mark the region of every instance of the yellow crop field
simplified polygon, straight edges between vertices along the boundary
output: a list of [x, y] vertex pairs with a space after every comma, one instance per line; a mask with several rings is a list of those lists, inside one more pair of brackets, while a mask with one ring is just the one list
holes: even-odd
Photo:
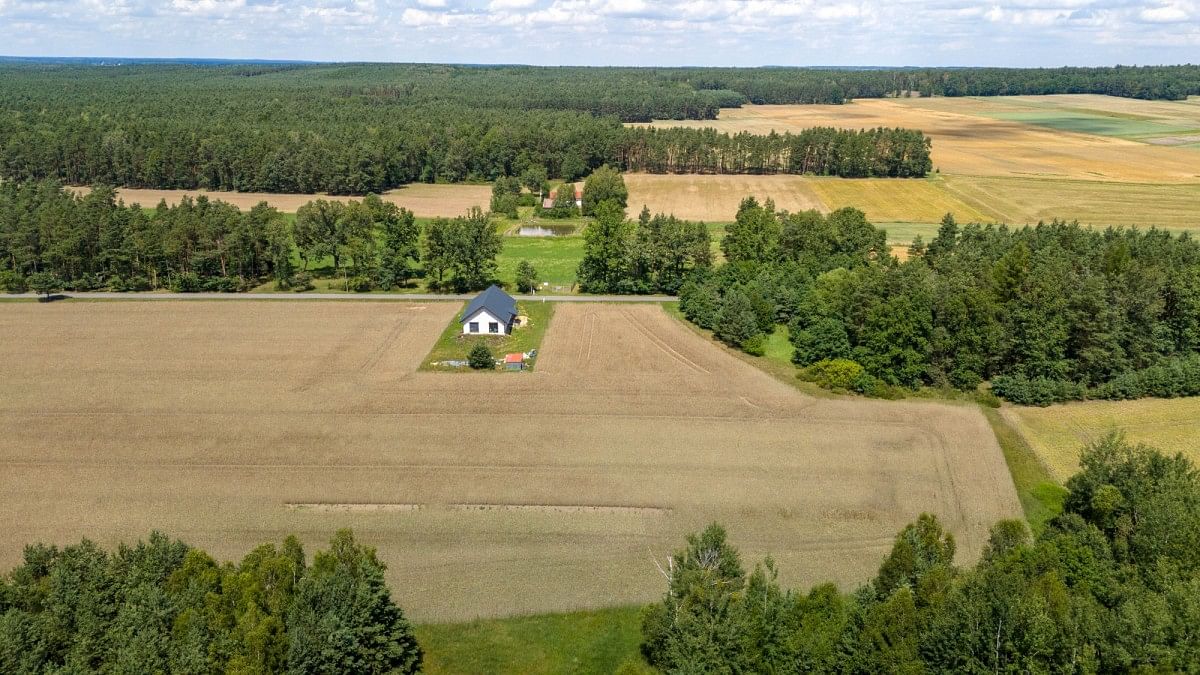
[[643, 206], [648, 206], [652, 212], [673, 214], [680, 218], [713, 222], [733, 221], [742, 198], [752, 195], [761, 200], [772, 198], [778, 209], [792, 211], [815, 209], [825, 211], [829, 210], [807, 177], [792, 175], [696, 175], [626, 174], [625, 181], [629, 191], [628, 210], [631, 216], [636, 216]]
[[879, 223], [902, 221], [936, 223], [947, 213], [952, 213], [959, 222], [985, 222], [993, 220], [995, 216], [981, 205], [969, 203], [946, 189], [945, 181], [936, 178], [924, 180], [916, 179], [845, 179], [825, 177], [808, 177], [811, 188], [820, 198], [826, 211], [849, 206], [863, 210], [872, 222]]
[[1166, 183], [1160, 184], [1121, 183], [1075, 180], [1048, 180], [1029, 178], [959, 176], [946, 176], [944, 182], [947, 192], [962, 202], [974, 206], [988, 216], [984, 222], [995, 221], [1021, 225], [1058, 218], [1095, 226], [1121, 225], [1156, 226], [1178, 231], [1185, 230], [1200, 231], [1200, 185]]
[[1001, 412], [1021, 433], [1046, 465], [1058, 479], [1064, 481], [1078, 469], [1078, 452], [1084, 444], [1102, 437], [1113, 430], [1123, 432], [1130, 441], [1147, 443], [1169, 453], [1181, 452], [1200, 464], [1200, 398], [1176, 399], [1145, 399], [1133, 401], [1099, 401], [1077, 402], [1044, 407], [1006, 407]]
[[1020, 516], [1020, 505], [998, 443], [977, 408], [934, 403], [810, 398], [725, 351], [654, 305], [563, 303], [555, 309], [533, 373], [418, 373], [419, 362], [462, 305], [458, 302], [143, 301], [0, 304], [0, 490], [1, 568], [16, 566], [26, 542], [69, 543], [86, 536], [104, 545], [137, 539], [158, 528], [225, 559], [295, 532], [311, 549], [345, 526], [378, 550], [396, 599], [414, 621], [443, 621], [649, 602], [661, 596], [664, 581], [653, 563], [677, 549], [684, 536], [716, 520], [726, 525], [747, 560], [773, 553], [787, 585], [833, 580], [849, 589], [873, 576], [899, 529], [925, 511], [935, 512], [955, 535], [964, 564], [977, 557], [995, 520]]

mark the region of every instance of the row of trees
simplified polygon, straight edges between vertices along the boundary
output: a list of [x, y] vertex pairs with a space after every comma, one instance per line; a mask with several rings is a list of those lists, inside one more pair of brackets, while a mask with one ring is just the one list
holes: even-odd
[[10, 291], [109, 290], [242, 291], [272, 279], [279, 289], [307, 290], [317, 265], [349, 290], [392, 289], [425, 274], [435, 287], [469, 292], [493, 282], [502, 239], [487, 214], [476, 208], [461, 217], [435, 219], [422, 228], [411, 212], [370, 194], [361, 201], [314, 200], [298, 208], [294, 222], [263, 202], [246, 212], [219, 200], [185, 197], [175, 206], [162, 202], [152, 211], [122, 204], [111, 187], [99, 186], [83, 197], [50, 182], [0, 183], [0, 288]]
[[990, 379], [997, 394], [1021, 403], [1042, 403], [1085, 397], [1120, 398], [1185, 395], [1200, 388], [1200, 245], [1187, 234], [1175, 236], [1161, 230], [1111, 229], [1101, 231], [1057, 221], [1032, 227], [969, 225], [962, 228], [948, 215], [933, 242], [915, 242], [905, 263], [889, 255], [885, 233], [869, 224], [862, 213], [848, 208], [825, 216], [817, 213], [777, 213], [773, 206], [746, 199], [722, 243], [728, 264], [710, 273], [694, 275], [680, 290], [681, 308], [689, 318], [731, 344], [754, 351], [776, 324], [788, 324], [798, 366], [850, 361], [865, 374], [852, 388], [868, 392], [877, 384], [911, 387], [929, 385], [971, 389]]
[[955, 539], [928, 513], [902, 530], [873, 580], [848, 597], [828, 583], [805, 592], [781, 588], [770, 558], [747, 575], [738, 553], [717, 524], [688, 539], [688, 546], [669, 559], [668, 588], [662, 601], [643, 612], [642, 651], [651, 664], [668, 673], [727, 672], [813, 673], [1023, 672], [1190, 672], [1200, 663], [1196, 626], [1200, 611], [1200, 478], [1195, 467], [1180, 455], [1171, 457], [1112, 436], [1084, 450], [1081, 471], [1069, 481], [1064, 510], [1033, 537], [1022, 520], [997, 522], [978, 564], [966, 569], [954, 565]]
[[38, 273], [51, 273], [76, 290], [111, 288], [115, 290], [146, 290], [170, 285], [180, 290], [240, 290], [259, 279], [288, 273], [293, 248], [291, 228], [279, 212], [263, 203], [244, 213], [225, 202], [185, 198], [172, 207], [162, 203], [152, 211], [120, 205], [112, 188], [99, 186], [81, 198], [52, 182], [4, 183], [0, 184], [0, 284], [11, 290], [22, 290], [25, 278]]
[[617, 163], [626, 170], [659, 173], [771, 174], [780, 173], [826, 175], [852, 178], [871, 177], [922, 177], [932, 170], [931, 140], [920, 131], [898, 128], [879, 128], [862, 131], [819, 127], [796, 133], [759, 135], [743, 132], [732, 135], [711, 129], [675, 128], [631, 128], [622, 135], [617, 148]]
[[26, 548], [23, 563], [0, 579], [0, 671], [7, 673], [81, 672], [414, 673], [420, 670], [423, 655], [400, 608], [393, 602], [374, 549], [358, 544], [349, 531], [341, 531], [308, 563], [300, 543], [291, 536], [279, 547], [269, 544], [258, 547], [237, 564], [219, 563], [203, 551], [155, 532], [147, 541], [107, 552], [88, 540], [62, 549], [38, 544]]

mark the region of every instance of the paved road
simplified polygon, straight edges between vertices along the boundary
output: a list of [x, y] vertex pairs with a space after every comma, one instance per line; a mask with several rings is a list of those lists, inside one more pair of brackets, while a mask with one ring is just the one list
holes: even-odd
[[[370, 301], [459, 301], [473, 298], [476, 294], [432, 294], [366, 293], [362, 294], [338, 293], [183, 293], [157, 292], [135, 293], [108, 292], [69, 292], [55, 295], [60, 298], [119, 300], [290, 300], [294, 301], [313, 300]], [[517, 299], [524, 301], [583, 302], [650, 302], [654, 303], [671, 302], [678, 299], [673, 296], [651, 295], [629, 296], [603, 295], [517, 295]], [[37, 298], [37, 294], [25, 293], [0, 297]]]

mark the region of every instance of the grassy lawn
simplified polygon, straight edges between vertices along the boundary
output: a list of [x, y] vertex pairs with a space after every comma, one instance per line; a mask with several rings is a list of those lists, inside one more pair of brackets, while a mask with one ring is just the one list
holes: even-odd
[[[482, 341], [488, 345], [497, 359], [503, 358], [504, 354], [529, 351], [540, 347], [541, 342], [554, 311], [554, 302], [518, 302], [518, 313], [529, 318], [528, 325], [515, 328], [512, 334], [505, 336], [464, 336], [459, 320], [461, 312], [456, 313], [421, 365], [420, 370], [452, 372], [477, 372], [465, 367], [459, 368], [434, 365], [435, 362], [451, 360], [466, 360], [469, 351], [477, 342]], [[526, 368], [532, 370], [536, 362], [536, 358], [526, 361]]]
[[1001, 447], [1027, 520], [1036, 533], [1051, 519], [1061, 512], [1067, 491], [1061, 486], [1025, 440], [1004, 418], [997, 409], [981, 406]]
[[634, 606], [567, 613], [475, 621], [457, 624], [430, 624], [416, 626], [416, 636], [425, 652], [424, 671], [431, 674], [450, 673], [533, 674], [550, 673], [604, 674], [653, 672], [643, 663], [638, 650], [640, 639], [640, 607]]
[[537, 272], [539, 282], [549, 282], [546, 292], [565, 293], [573, 292], [576, 279], [576, 271], [584, 253], [584, 239], [579, 236], [561, 236], [539, 237], [506, 236], [504, 240], [503, 249], [497, 259], [499, 280], [515, 287], [516, 267], [521, 260], [529, 260]]
[[794, 350], [789, 338], [789, 328], [785, 325], [777, 324], [774, 331], [768, 337], [763, 358], [788, 367], [794, 367], [791, 360]]

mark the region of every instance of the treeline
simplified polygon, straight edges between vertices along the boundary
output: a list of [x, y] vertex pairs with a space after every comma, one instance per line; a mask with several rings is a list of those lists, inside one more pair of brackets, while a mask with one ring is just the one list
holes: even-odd
[[864, 158], [854, 154], [856, 144], [831, 156], [821, 129], [809, 140], [723, 135], [700, 131], [658, 136], [621, 125], [658, 119], [715, 119], [720, 107], [749, 103], [838, 103], [857, 97], [889, 96], [917, 91], [942, 95], [969, 95], [1089, 92], [1155, 98], [1177, 98], [1200, 93], [1200, 66], [1043, 70], [975, 69], [921, 70], [548, 68], [417, 65], [228, 65], [138, 64], [105, 67], [67, 63], [8, 63], [0, 66], [0, 177], [6, 180], [56, 179], [71, 185], [103, 183], [127, 187], [366, 195], [414, 182], [490, 180], [541, 168], [552, 178], [575, 180], [602, 165], [648, 171], [801, 172], [861, 176], [923, 175], [922, 139], [913, 132], [897, 135]]
[[1110, 398], [1189, 395], [1200, 388], [1200, 244], [1186, 234], [1175, 236], [1157, 229], [1090, 229], [1060, 221], [1019, 228], [985, 225], [960, 226], [948, 215], [933, 242], [913, 244], [908, 261], [899, 262], [887, 252], [885, 232], [872, 227], [861, 213], [847, 208], [829, 215], [776, 213], [772, 206], [746, 200], [722, 243], [728, 263], [711, 273], [696, 275], [680, 292], [683, 313], [730, 344], [755, 351], [778, 323], [788, 325], [796, 362], [819, 380], [865, 393], [884, 393], [887, 387], [951, 386], [969, 390], [990, 379], [995, 394], [1020, 403], [1044, 403], [1081, 397]]
[[860, 131], [830, 128], [813, 128], [797, 133], [759, 135], [743, 132], [732, 135], [711, 129], [663, 128], [630, 128], [623, 133], [616, 152], [616, 163], [625, 170], [655, 173], [772, 174], [777, 173], [824, 175], [852, 178], [871, 177], [922, 177], [932, 170], [931, 140], [918, 130], [881, 128]]
[[889, 69], [707, 68], [665, 70], [666, 77], [701, 90], [735, 91], [745, 97], [746, 102], [758, 104], [839, 103], [858, 98], [877, 98], [910, 95], [937, 96], [981, 96], [1071, 94], [1098, 94], [1141, 99], [1183, 100], [1189, 95], [1200, 94], [1200, 65], [1144, 66], [1033, 68], [893, 68]]
[[88, 540], [61, 549], [40, 544], [26, 547], [23, 563], [0, 579], [0, 673], [74, 672], [419, 673], [423, 655], [400, 608], [393, 602], [374, 549], [357, 544], [349, 531], [341, 531], [308, 563], [299, 542], [291, 536], [279, 547], [269, 544], [258, 547], [237, 564], [219, 563], [203, 551], [155, 532], [147, 541], [107, 552]]
[[140, 291], [166, 289], [178, 292], [214, 291], [227, 292], [245, 291], [272, 280], [277, 290], [310, 290], [315, 266], [320, 264], [342, 290], [361, 291], [402, 287], [425, 275], [433, 288], [471, 291], [493, 282], [502, 241], [488, 215], [475, 208], [459, 218], [436, 218], [422, 229], [411, 212], [372, 195], [347, 202], [316, 199], [300, 207], [293, 221], [263, 202], [246, 212], [217, 199], [183, 197], [177, 205], [161, 204], [149, 211], [119, 202], [112, 187], [98, 186], [82, 197], [52, 182], [0, 183], [0, 288], [9, 292], [73, 290]]
[[25, 278], [38, 273], [54, 274], [70, 290], [149, 290], [167, 287], [182, 291], [244, 291], [263, 278], [288, 275], [293, 247], [291, 229], [281, 213], [263, 203], [244, 213], [228, 203], [184, 197], [177, 206], [160, 205], [151, 212], [119, 203], [113, 188], [98, 186], [81, 198], [53, 182], [24, 183], [0, 182], [0, 286], [10, 291], [25, 291]]
[[955, 541], [936, 518], [926, 514], [902, 530], [873, 580], [847, 597], [830, 583], [804, 591], [783, 589], [776, 579], [777, 568], [769, 558], [748, 575], [738, 554], [717, 524], [688, 539], [688, 546], [674, 555], [665, 567], [669, 580], [664, 600], [643, 612], [642, 651], [649, 662], [666, 673], [732, 672], [781, 673], [1059, 672], [1193, 672], [1200, 664], [1200, 642], [1195, 634], [1200, 608], [1200, 481], [1195, 467], [1180, 454], [1173, 457], [1111, 437], [1084, 450], [1081, 472], [1069, 480], [1064, 511], [1033, 537], [1022, 520], [1001, 521], [994, 526], [979, 563], [968, 569], [954, 565]]

